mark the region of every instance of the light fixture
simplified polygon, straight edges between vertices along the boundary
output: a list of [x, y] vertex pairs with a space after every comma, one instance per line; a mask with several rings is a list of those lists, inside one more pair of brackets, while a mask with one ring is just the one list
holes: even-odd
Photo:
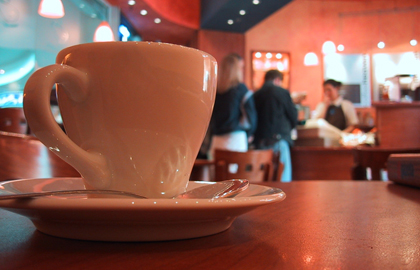
[[341, 52], [344, 51], [345, 48], [343, 44], [339, 44], [337, 47], [337, 50]]
[[262, 54], [260, 52], [256, 52], [255, 55], [256, 58], [261, 58]]
[[38, 14], [43, 17], [48, 18], [55, 19], [62, 18], [65, 14], [64, 8], [61, 0], [41, 0], [38, 10]]
[[122, 36], [122, 41], [128, 41], [128, 37], [129, 38], [131, 34], [127, 27], [124, 25], [120, 25], [119, 27], [119, 31]]
[[416, 46], [418, 42], [417, 41], [416, 39], [412, 39], [411, 41], [410, 39], [410, 45], [412, 46]]
[[235, 22], [231, 19], [230, 19], [226, 22], [230, 25], [231, 25]]
[[313, 52], [309, 52], [305, 55], [304, 60], [304, 65], [307, 66], [315, 66], [319, 64], [318, 56]]
[[261, 2], [258, 0], [253, 0], [253, 4], [255, 5], [257, 5]]
[[266, 56], [266, 58], [271, 59], [272, 57], [272, 53], [267, 53]]
[[277, 53], [276, 56], [277, 59], [280, 59], [284, 56], [280, 53]]
[[128, 6], [129, 4], [131, 6], [136, 4], [136, 1], [132, 0], [129, 0], [128, 2]]
[[106, 21], [102, 21], [97, 28], [94, 34], [93, 42], [98, 42], [115, 41], [113, 32], [108, 22]]
[[154, 22], [157, 24], [161, 23], [161, 19], [160, 18], [156, 18], [155, 17]]
[[140, 11], [140, 14], [144, 16], [148, 14], [148, 11], [144, 9]]
[[334, 43], [334, 42], [327, 40], [329, 41], [325, 41], [322, 46], [322, 53], [325, 55], [329, 54], [337, 52], [336, 51], [336, 47]]
[[240, 10], [239, 13], [241, 15], [245, 15], [246, 13], [246, 11], [244, 10]]
[[377, 45], [378, 48], [381, 49], [385, 48], [385, 43], [382, 41], [380, 41]]

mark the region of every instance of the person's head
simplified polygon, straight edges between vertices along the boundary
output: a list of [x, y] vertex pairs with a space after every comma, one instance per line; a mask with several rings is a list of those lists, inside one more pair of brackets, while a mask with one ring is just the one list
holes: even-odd
[[281, 86], [283, 79], [283, 73], [278, 70], [274, 69], [267, 71], [264, 78], [264, 82], [272, 82], [276, 85]]
[[242, 82], [243, 78], [243, 59], [237, 54], [229, 54], [221, 61], [218, 74], [218, 81], [217, 92], [222, 93], [233, 87], [237, 86], [238, 84]]
[[333, 101], [336, 100], [339, 96], [339, 91], [342, 84], [341, 82], [333, 80], [334, 79], [329, 79], [325, 81], [324, 80], [323, 87], [324, 91], [324, 95], [328, 97], [329, 99]]

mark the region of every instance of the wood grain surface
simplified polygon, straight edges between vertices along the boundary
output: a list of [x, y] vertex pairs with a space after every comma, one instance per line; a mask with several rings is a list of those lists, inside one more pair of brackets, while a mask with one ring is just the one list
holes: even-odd
[[283, 202], [258, 208], [237, 218], [227, 231], [211, 236], [189, 240], [141, 243], [115, 243], [68, 240], [45, 235], [37, 231], [28, 219], [0, 209], [0, 266], [1, 270], [19, 269], [269, 269], [420, 269], [420, 189], [412, 188], [379, 181], [374, 182], [362, 181], [299, 181], [288, 183], [270, 183], [270, 185], [282, 188], [288, 196]]

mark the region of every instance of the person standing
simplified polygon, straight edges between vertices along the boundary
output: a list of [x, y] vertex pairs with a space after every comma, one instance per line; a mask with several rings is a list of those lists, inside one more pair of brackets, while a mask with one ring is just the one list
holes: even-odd
[[282, 88], [283, 79], [283, 75], [280, 71], [272, 69], [266, 72], [263, 87], [254, 93], [254, 99], [258, 117], [258, 122], [253, 143], [257, 149], [271, 149], [280, 154], [280, 161], [284, 166], [283, 172], [281, 178], [281, 182], [290, 182], [292, 179], [292, 167], [290, 153], [290, 148], [293, 144], [291, 133], [292, 129], [296, 127], [298, 122], [298, 115], [297, 110], [288, 90]]
[[358, 123], [358, 117], [354, 106], [351, 101], [345, 100], [340, 96], [339, 91], [342, 84], [341, 82], [329, 79], [323, 82], [324, 94], [324, 98], [322, 102], [317, 105], [313, 118], [316, 119], [322, 118], [332, 125], [345, 132], [351, 132]]
[[252, 92], [242, 83], [243, 71], [243, 60], [236, 54], [229, 54], [221, 62], [218, 74], [218, 84], [214, 108], [212, 118], [210, 124], [211, 135], [212, 135], [210, 150], [210, 158], [215, 148], [226, 150], [245, 152], [248, 150], [248, 141], [255, 131], [257, 118]]

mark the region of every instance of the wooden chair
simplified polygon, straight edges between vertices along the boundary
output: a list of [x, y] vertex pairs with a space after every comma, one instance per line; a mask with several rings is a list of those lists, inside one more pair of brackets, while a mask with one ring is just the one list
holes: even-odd
[[39, 178], [62, 177], [80, 177], [80, 174], [73, 168], [53, 153], [37, 139], [32, 136], [13, 133], [9, 133], [0, 131], [0, 181], [25, 178]]
[[28, 127], [26, 119], [24, 113], [23, 108], [1, 108], [0, 111], [0, 131], [3, 131], [23, 134], [27, 134], [28, 130]]
[[[381, 169], [387, 169], [387, 161], [390, 155], [393, 154], [420, 153], [420, 148], [400, 148], [376, 147], [358, 146], [353, 149], [354, 161], [354, 165], [352, 169], [352, 180], [382, 180], [380, 173]], [[367, 179], [367, 175], [366, 171], [367, 167], [371, 169], [371, 179]]]
[[272, 181], [273, 177], [273, 150], [250, 150], [246, 152], [238, 152], [216, 149], [214, 154], [215, 168], [215, 181], [221, 181], [229, 179], [246, 179], [252, 182]]

